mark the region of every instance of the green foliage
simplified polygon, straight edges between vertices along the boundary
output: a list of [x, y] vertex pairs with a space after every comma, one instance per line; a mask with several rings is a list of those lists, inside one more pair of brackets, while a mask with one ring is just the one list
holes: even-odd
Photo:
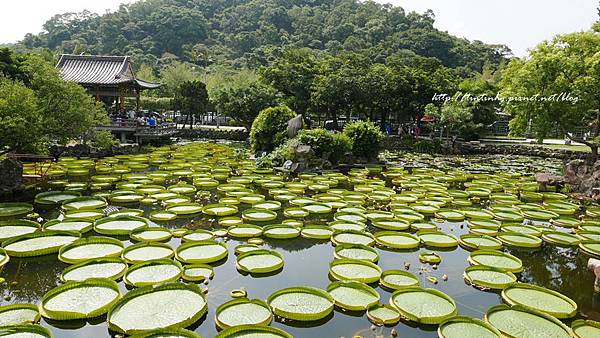
[[44, 136], [42, 129], [42, 124], [43, 118], [40, 110], [37, 105], [35, 92], [19, 82], [0, 77], [0, 154], [7, 150], [16, 150], [20, 152], [39, 152], [43, 147]]
[[262, 151], [270, 152], [283, 143], [284, 143], [287, 138], [287, 122], [296, 116], [296, 113], [286, 106], [277, 106], [264, 109], [258, 115], [252, 124], [250, 132], [250, 142], [253, 152]]
[[208, 92], [204, 83], [199, 81], [186, 81], [180, 85], [174, 99], [174, 107], [182, 112], [187, 114], [190, 122], [190, 129], [193, 129], [192, 116], [199, 117], [206, 113], [209, 100]]
[[100, 149], [107, 150], [119, 144], [119, 141], [114, 137], [110, 131], [101, 130], [93, 132], [93, 136], [90, 140], [90, 144], [94, 147]]
[[381, 140], [382, 141], [385, 136], [375, 124], [369, 121], [357, 121], [345, 125], [343, 133], [352, 141], [352, 152], [355, 156], [369, 160], [375, 159], [379, 153]]
[[199, 75], [189, 64], [179, 62], [175, 62], [166, 67], [161, 70], [160, 75], [160, 80], [163, 85], [161, 91], [167, 96], [172, 96], [176, 95], [178, 91], [182, 84], [186, 82], [190, 82], [198, 79]]
[[233, 119], [243, 126], [249, 131], [253, 125], [253, 122], [259, 113], [264, 109], [269, 107], [276, 106], [279, 102], [279, 93], [272, 87], [261, 82], [244, 82], [232, 83], [229, 86], [217, 88], [212, 95], [213, 102], [219, 112]]
[[543, 42], [530, 52], [530, 56], [522, 60], [513, 60], [503, 74], [502, 93], [505, 97], [522, 98], [505, 102], [504, 108], [514, 116], [510, 123], [511, 134], [521, 135], [527, 132], [530, 125], [531, 131], [538, 139], [546, 138], [557, 132], [559, 137], [569, 137], [577, 141], [586, 143], [594, 150], [598, 147], [591, 142], [572, 136], [577, 127], [589, 127], [592, 139], [600, 134], [600, 34], [589, 31], [556, 36], [553, 40]]
[[[388, 57], [399, 54], [438, 58], [447, 67], [459, 68], [463, 72], [481, 71], [485, 63], [498, 64], [511, 52], [504, 46], [486, 44], [455, 37], [434, 28], [434, 16], [432, 12], [422, 14], [408, 13], [401, 7], [369, 1], [349, 0], [340, 1], [320, 0], [272, 1], [246, 0], [227, 1], [219, 0], [152, 0], [123, 5], [115, 12], [99, 15], [89, 12], [58, 14], [46, 22], [43, 33], [36, 35], [28, 34], [21, 43], [21, 48], [45, 48], [66, 53], [119, 54], [133, 55], [138, 64], [157, 62], [169, 53], [181, 61], [204, 66], [214, 63], [228, 64], [236, 68], [267, 66], [288, 47], [305, 48], [336, 54], [343, 51], [360, 53], [369, 59], [382, 64]], [[305, 98], [300, 96], [297, 102], [289, 102], [293, 108], [301, 108]], [[288, 83], [281, 86], [293, 90], [300, 88]]]
[[142, 97], [140, 100], [141, 107], [146, 110], [153, 111], [162, 112], [173, 109], [173, 99], [168, 97]]
[[[0, 113], [1, 118], [0, 127], [4, 135], [0, 139], [0, 147], [23, 152], [43, 152], [51, 144], [66, 144], [71, 141], [84, 139], [95, 126], [108, 120], [106, 111], [87, 92], [84, 88], [75, 83], [64, 81], [52, 64], [39, 55], [26, 55], [16, 57], [4, 58], [9, 61], [3, 66], [13, 71], [4, 73], [14, 78], [2, 78], [2, 89]], [[22, 75], [26, 78], [27, 82], [19, 82]]]
[[309, 145], [314, 153], [317, 157], [329, 160], [332, 164], [336, 164], [346, 156], [352, 149], [352, 144], [350, 139], [347, 135], [340, 133], [333, 133], [321, 128], [317, 128], [313, 129], [301, 130], [297, 137], [300, 144]]

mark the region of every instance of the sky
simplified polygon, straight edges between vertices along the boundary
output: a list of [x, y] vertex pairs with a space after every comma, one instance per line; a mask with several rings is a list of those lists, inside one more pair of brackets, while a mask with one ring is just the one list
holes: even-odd
[[[375, 0], [379, 2], [402, 6], [407, 12], [414, 11], [421, 13], [428, 9], [432, 9], [436, 16], [435, 27], [453, 35], [492, 44], [498, 43], [508, 45], [516, 56], [524, 56], [529, 48], [557, 34], [586, 30], [598, 19], [597, 11], [598, 1], [594, 0]], [[131, 3], [137, 0], [4, 0], [0, 14], [0, 43], [17, 42], [27, 33], [40, 33], [44, 22], [56, 13], [77, 12], [86, 9], [98, 13], [104, 13], [108, 10], [116, 10], [121, 3]]]

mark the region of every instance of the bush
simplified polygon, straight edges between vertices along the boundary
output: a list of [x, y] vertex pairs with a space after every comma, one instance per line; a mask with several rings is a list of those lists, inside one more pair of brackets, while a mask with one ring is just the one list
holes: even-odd
[[321, 128], [315, 128], [317, 129], [301, 130], [298, 135], [299, 142], [305, 145], [309, 145], [317, 157], [329, 160], [332, 164], [336, 164], [343, 159], [346, 154], [351, 151], [351, 141], [345, 134], [335, 134]]
[[347, 124], [344, 128], [343, 133], [348, 136], [352, 143], [352, 151], [353, 155], [362, 158], [369, 160], [375, 159], [379, 153], [381, 140], [382, 141], [385, 136], [375, 124], [369, 121], [358, 121]]
[[90, 142], [91, 146], [99, 149], [106, 150], [110, 149], [115, 146], [119, 144], [118, 140], [112, 135], [110, 131], [104, 130], [99, 131], [95, 131], [93, 136]]
[[277, 106], [262, 110], [258, 115], [252, 124], [250, 135], [250, 141], [251, 147], [253, 152], [262, 151], [270, 152], [272, 151], [287, 140], [287, 121], [295, 117], [296, 114], [288, 106]]

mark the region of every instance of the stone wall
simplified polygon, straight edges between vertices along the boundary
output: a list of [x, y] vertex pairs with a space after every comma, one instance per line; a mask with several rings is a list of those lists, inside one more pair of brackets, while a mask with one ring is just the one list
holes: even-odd
[[382, 143], [382, 149], [393, 151], [394, 150], [399, 150], [430, 153], [455, 154], [464, 155], [491, 154], [519, 155], [561, 159], [566, 160], [581, 159], [585, 159], [589, 157], [589, 153], [581, 151], [576, 151], [564, 149], [552, 149], [540, 146], [533, 145], [513, 144], [496, 144], [456, 141], [453, 148], [450, 142], [444, 142], [423, 138], [414, 139], [394, 137], [387, 137]]
[[203, 128], [201, 129], [182, 129], [178, 130], [176, 137], [188, 140], [202, 139], [217, 140], [242, 141], [247, 141], [249, 137], [249, 133], [245, 129], [207, 128]]
[[22, 163], [18, 161], [13, 159], [5, 159], [0, 161], [0, 195], [10, 194], [22, 188], [23, 180], [22, 181], [23, 168]]

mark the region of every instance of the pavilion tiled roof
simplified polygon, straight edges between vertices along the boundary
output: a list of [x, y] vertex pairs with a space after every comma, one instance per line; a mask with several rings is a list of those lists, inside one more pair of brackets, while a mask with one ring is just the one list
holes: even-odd
[[64, 80], [76, 82], [83, 85], [91, 86], [95, 85], [102, 86], [113, 86], [121, 84], [129, 83], [144, 89], [151, 89], [158, 88], [160, 84], [137, 79], [131, 67], [130, 57], [126, 56], [108, 56], [86, 55], [76, 55], [62, 54], [56, 67], [60, 70]]

